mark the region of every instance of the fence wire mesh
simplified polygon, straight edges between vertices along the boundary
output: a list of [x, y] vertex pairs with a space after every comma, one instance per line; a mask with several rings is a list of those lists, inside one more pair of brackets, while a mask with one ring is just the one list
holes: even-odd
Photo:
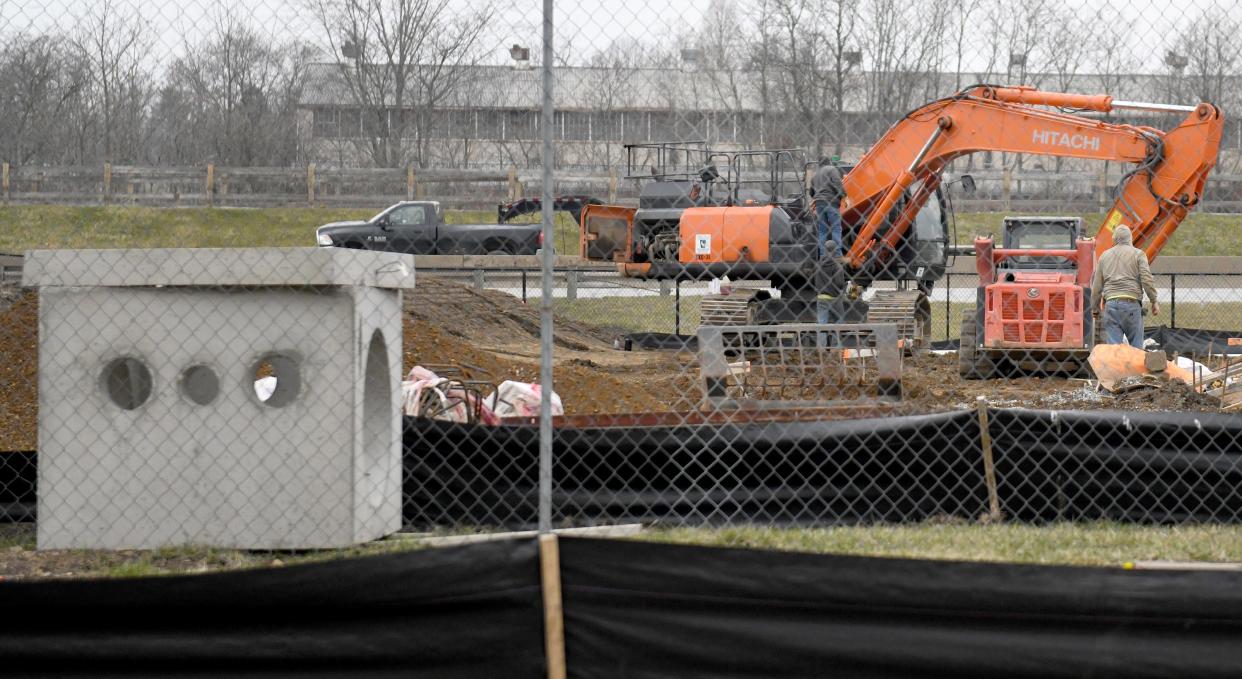
[[[37, 525], [40, 547], [149, 547], [187, 543], [267, 549], [341, 546], [401, 531], [534, 527], [543, 506], [556, 526], [636, 520], [668, 526], [796, 525], [943, 520], [1239, 521], [1236, 371], [1242, 374], [1242, 254], [1232, 233], [1242, 201], [1238, 34], [1242, 10], [1223, 0], [1198, 0], [1177, 6], [1142, 0], [738, 0], [553, 3], [510, 0], [307, 0], [303, 2], [9, 0], [0, 10], [0, 222], [0, 489], [0, 520]], [[541, 252], [553, 253], [552, 492], [540, 493]], [[553, 19], [552, 124], [541, 118], [544, 18]], [[1133, 251], [1114, 245], [1123, 224], [1152, 265], [1148, 290]], [[556, 216], [545, 233], [542, 212], [548, 196]]]

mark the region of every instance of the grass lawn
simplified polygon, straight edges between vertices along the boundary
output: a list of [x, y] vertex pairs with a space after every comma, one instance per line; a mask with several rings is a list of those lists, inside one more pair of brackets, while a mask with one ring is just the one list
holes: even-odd
[[0, 580], [51, 577], [133, 577], [208, 572], [279, 566], [424, 549], [424, 544], [412, 540], [396, 539], [373, 542], [347, 549], [294, 552], [257, 552], [196, 546], [176, 547], [153, 550], [50, 550], [41, 552], [35, 551], [35, 533], [33, 524], [0, 525]]
[[[1126, 525], [1109, 523], [1067, 523], [1038, 526], [1011, 524], [926, 523], [906, 525], [887, 525], [797, 529], [778, 529], [758, 527], [649, 529], [632, 539], [660, 542], [866, 556], [1051, 564], [1118, 566], [1140, 561], [1242, 562], [1242, 526], [1194, 525], [1170, 527]], [[302, 552], [256, 552], [198, 547], [119, 551], [71, 550], [35, 551], [33, 525], [0, 526], [0, 579], [55, 577], [132, 577], [258, 568], [399, 552], [427, 548], [417, 541], [396, 539], [376, 542], [349, 549]]]
[[[1238, 227], [1242, 225], [1242, 215], [1230, 214], [1213, 214], [1192, 212], [1173, 235], [1161, 254], [1178, 256], [1241, 255], [1242, 243], [1237, 237]], [[958, 244], [971, 244], [976, 234], [990, 234], [997, 238], [1005, 212], [987, 213], [965, 213], [956, 215]], [[1104, 213], [1078, 213], [1066, 215], [1082, 217], [1085, 231], [1089, 235], [1097, 232], [1105, 217]]]
[[[0, 252], [22, 252], [29, 249], [64, 248], [237, 247], [314, 246], [314, 231], [317, 226], [334, 221], [368, 219], [385, 206], [367, 209], [319, 208], [183, 208], [39, 206], [0, 206]], [[559, 252], [577, 253], [577, 230], [571, 219], [561, 212], [557, 217], [556, 244]], [[495, 223], [496, 213], [481, 211], [448, 211], [445, 216], [448, 223]]]
[[[38, 205], [0, 207], [0, 252], [19, 252], [34, 248], [137, 247], [243, 247], [312, 245], [314, 228], [325, 222], [368, 218], [385, 206], [368, 209], [318, 208], [205, 208], [91, 207]], [[1163, 252], [1169, 255], [1242, 255], [1242, 240], [1237, 239], [1237, 227], [1242, 225], [1242, 215], [1190, 214]], [[958, 243], [968, 244], [977, 233], [997, 233], [1004, 213], [967, 213], [957, 215]], [[567, 214], [558, 212], [555, 239], [558, 252], [577, 253], [577, 228]], [[445, 217], [450, 223], [495, 222], [494, 211], [449, 211]], [[1091, 234], [1102, 220], [1103, 214], [1081, 214]], [[528, 221], [538, 219], [538, 214], [521, 218]]]
[[1105, 565], [1121, 566], [1130, 562], [1150, 560], [1189, 561], [1242, 561], [1242, 526], [1196, 525], [1169, 527], [1141, 526], [1106, 523], [1059, 524], [1040, 526], [1014, 524], [984, 525], [933, 524], [860, 526], [810, 529], [731, 528], [650, 530], [641, 534], [638, 539], [666, 542], [872, 556], [1054, 564]]

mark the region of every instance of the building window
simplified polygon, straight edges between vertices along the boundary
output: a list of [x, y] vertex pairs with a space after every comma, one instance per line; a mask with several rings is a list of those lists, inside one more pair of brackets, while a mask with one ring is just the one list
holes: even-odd
[[339, 112], [340, 137], [351, 138], [355, 138], [361, 136], [361, 111], [357, 109], [344, 109]]
[[334, 109], [317, 109], [313, 111], [313, 136], [319, 138], [332, 138], [340, 136], [338, 111]]

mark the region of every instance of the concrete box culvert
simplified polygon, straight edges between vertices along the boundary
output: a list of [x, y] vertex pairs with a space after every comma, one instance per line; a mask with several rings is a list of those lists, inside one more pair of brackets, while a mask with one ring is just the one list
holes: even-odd
[[[401, 371], [401, 290], [414, 287], [412, 256], [340, 249], [294, 248], [259, 250], [66, 250], [29, 252], [24, 284], [39, 287], [41, 310], [39, 360], [39, 547], [126, 549], [188, 544], [249, 549], [299, 549], [340, 547], [381, 537], [400, 528], [401, 490], [399, 390]], [[255, 393], [255, 373], [266, 361], [277, 384], [265, 402]]]

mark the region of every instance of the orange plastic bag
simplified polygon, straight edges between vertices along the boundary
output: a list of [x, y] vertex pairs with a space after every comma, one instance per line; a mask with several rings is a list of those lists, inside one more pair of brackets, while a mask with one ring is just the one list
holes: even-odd
[[1115, 390], [1117, 383], [1127, 377], [1150, 375], [1163, 375], [1169, 379], [1176, 379], [1188, 384], [1192, 383], [1192, 377], [1189, 371], [1171, 362], [1159, 373], [1149, 372], [1146, 363], [1147, 352], [1125, 344], [1098, 344], [1092, 350], [1088, 360], [1101, 386], [1110, 391]]

